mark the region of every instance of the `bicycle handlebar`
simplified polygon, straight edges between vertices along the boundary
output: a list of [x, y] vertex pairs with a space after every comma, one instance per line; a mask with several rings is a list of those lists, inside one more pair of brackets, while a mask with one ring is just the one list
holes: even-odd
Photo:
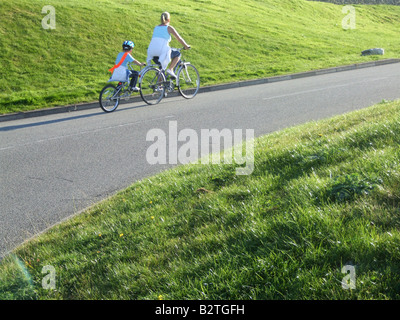
[[[186, 50], [185, 47], [181, 47], [183, 48], [179, 48], [176, 50], [181, 51], [182, 50]], [[189, 45], [187, 50], [191, 49], [191, 45], [190, 47]]]

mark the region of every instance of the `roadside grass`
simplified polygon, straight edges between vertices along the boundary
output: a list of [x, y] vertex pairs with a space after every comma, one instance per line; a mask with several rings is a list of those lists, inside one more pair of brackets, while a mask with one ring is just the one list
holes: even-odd
[[[0, 114], [23, 111], [58, 105], [73, 104], [97, 100], [99, 92], [109, 78], [108, 69], [112, 66], [124, 40], [131, 39], [136, 43], [133, 56], [144, 63], [153, 27], [158, 24], [161, 12], [167, 10], [173, 15], [171, 23], [193, 48], [183, 55], [199, 69], [203, 86], [272, 76], [363, 62], [385, 58], [398, 58], [400, 53], [398, 34], [400, 26], [400, 7], [383, 5], [375, 6], [356, 5], [356, 29], [346, 30], [342, 28], [342, 21], [345, 16], [340, 5], [301, 0], [234, 1], [230, 0], [170, 1], [65, 0], [52, 0], [51, 4], [56, 10], [56, 28], [44, 30], [41, 23], [47, 13], [42, 13], [42, 8], [50, 3], [45, 0], [13, 0], [12, 4], [2, 1], [0, 5], [0, 62], [2, 69], [0, 100]], [[385, 56], [360, 56], [362, 50], [382, 46], [385, 50]], [[172, 40], [171, 46], [179, 46], [178, 41]]]
[[[0, 299], [299, 299], [400, 299], [400, 101], [393, 101], [329, 119], [290, 128], [258, 138], [254, 142], [255, 169], [250, 176], [237, 176], [235, 164], [208, 165], [192, 164], [178, 167], [137, 182], [127, 189], [60, 224], [18, 248], [0, 262]], [[355, 266], [355, 289], [342, 289], [342, 268], [347, 265]], [[49, 290], [41, 287], [47, 274], [41, 272], [46, 265], [55, 268], [56, 290]]]

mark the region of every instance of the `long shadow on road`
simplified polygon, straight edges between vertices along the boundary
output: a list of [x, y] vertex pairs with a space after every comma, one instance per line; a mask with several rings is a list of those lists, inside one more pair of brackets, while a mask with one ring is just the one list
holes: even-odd
[[[88, 114], [75, 116], [65, 118], [43, 121], [35, 122], [24, 124], [18, 125], [14, 125], [3, 127], [0, 128], [0, 132], [3, 132], [16, 130], [26, 128], [39, 126], [69, 121], [97, 116], [107, 116], [107, 113], [103, 112], [95, 112], [97, 113], [92, 113]], [[114, 113], [119, 112], [121, 112], [129, 110], [148, 106], [145, 104], [142, 105], [129, 107], [121, 109], [117, 109]]]

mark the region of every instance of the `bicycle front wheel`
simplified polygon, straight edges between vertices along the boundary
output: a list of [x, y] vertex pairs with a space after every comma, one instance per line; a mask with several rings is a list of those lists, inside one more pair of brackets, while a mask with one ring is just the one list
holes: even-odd
[[158, 104], [164, 96], [165, 90], [164, 81], [165, 83], [165, 77], [163, 73], [159, 70], [155, 68], [150, 68], [142, 74], [140, 78], [140, 94], [144, 102], [150, 105]]
[[109, 84], [104, 87], [100, 93], [99, 100], [100, 105], [103, 110], [104, 111], [110, 113], [108, 112], [113, 112], [118, 107], [120, 99], [118, 90], [117, 89], [114, 85], [110, 84]]
[[189, 99], [193, 98], [197, 94], [199, 90], [200, 84], [200, 77], [198, 72], [196, 68], [191, 64], [184, 64], [179, 70], [177, 75], [178, 81], [178, 89], [180, 93], [184, 98]]

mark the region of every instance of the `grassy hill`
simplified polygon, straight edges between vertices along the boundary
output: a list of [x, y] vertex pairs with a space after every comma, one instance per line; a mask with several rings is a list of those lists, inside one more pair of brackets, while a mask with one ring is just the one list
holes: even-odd
[[[400, 8], [395, 6], [356, 6], [356, 30], [344, 30], [341, 25], [343, 17], [342, 6], [303, 0], [266, 0], [262, 1], [202, 0], [159, 1], [99, 0], [12, 0], [12, 5], [6, 1], [0, 2], [0, 62], [2, 73], [0, 81], [0, 113], [5, 113], [96, 100], [99, 92], [109, 78], [108, 69], [112, 66], [124, 40], [130, 39], [135, 42], [134, 56], [139, 60], [144, 61], [154, 25], [159, 24], [159, 17], [162, 11], [169, 11], [173, 17], [171, 23], [194, 49], [185, 53], [185, 57], [199, 68], [203, 85], [244, 80], [366, 61], [400, 56], [400, 45], [397, 32], [400, 28]], [[56, 11], [56, 28], [44, 30], [41, 23], [46, 14], [41, 11], [45, 5], [52, 5]], [[360, 57], [361, 50], [382, 46], [385, 50], [385, 56]], [[180, 46], [174, 39], [171, 46]]]
[[[29, 242], [5, 258], [0, 265], [0, 299], [254, 299], [400, 299], [400, 166], [399, 161], [400, 101], [382, 103], [367, 109], [291, 128], [256, 139], [254, 145], [255, 169], [250, 176], [236, 176], [236, 165], [203, 165], [193, 164], [176, 168], [143, 180]], [[42, 272], [44, 266], [53, 266], [56, 273], [56, 290], [43, 290], [42, 281], [46, 274]], [[355, 267], [355, 288], [346, 290], [341, 286], [345, 275], [342, 271], [345, 265]]]

